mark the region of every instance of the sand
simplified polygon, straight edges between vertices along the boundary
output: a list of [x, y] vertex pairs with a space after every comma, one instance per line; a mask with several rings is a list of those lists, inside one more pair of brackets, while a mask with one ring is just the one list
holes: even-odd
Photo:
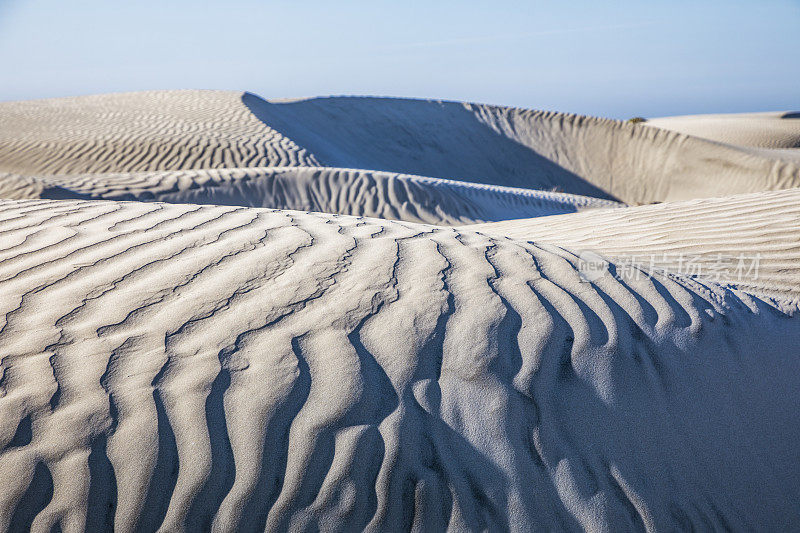
[[266, 207], [343, 214], [446, 225], [453, 225], [570, 213], [589, 209], [618, 207], [624, 205], [613, 201], [564, 193], [498, 186], [384, 172], [324, 167], [258, 167], [248, 168], [144, 172], [116, 174], [87, 174], [32, 177], [6, 174], [0, 182], [0, 197], [10, 199], [101, 199]]
[[[800, 493], [800, 382], [800, 175], [790, 156], [625, 122], [472, 104], [375, 98], [325, 98], [269, 102], [247, 93], [184, 91], [100, 96], [0, 104], [0, 497], [0, 530], [68, 531], [543, 530], [785, 530], [795, 527]], [[739, 272], [718, 265], [739, 256], [758, 269]]]
[[770, 112], [766, 113], [753, 113], [675, 116], [648, 119], [644, 124], [683, 133], [728, 144], [777, 149], [793, 149], [800, 148], [800, 112]]
[[744, 288], [749, 292], [782, 300], [800, 301], [800, 189], [787, 190], [653, 205], [564, 216], [555, 216], [470, 226], [466, 228], [496, 236], [552, 244], [568, 248], [576, 253], [596, 253], [632, 267], [680, 273]]
[[645, 125], [559, 113], [463, 103], [389, 98], [335, 97], [269, 102], [249, 93], [205, 91], [162, 91], [20, 102], [0, 103], [0, 172], [27, 175], [136, 172], [141, 171], [294, 166], [319, 166], [391, 172], [494, 185], [564, 192], [637, 204], [800, 187], [800, 160], [732, 145], [726, 145]]

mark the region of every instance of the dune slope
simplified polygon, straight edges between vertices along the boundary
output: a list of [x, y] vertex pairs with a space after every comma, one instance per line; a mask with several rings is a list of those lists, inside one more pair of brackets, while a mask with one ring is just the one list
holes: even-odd
[[784, 130], [794, 118], [738, 117], [743, 121], [790, 121], [771, 129], [707, 139], [650, 126], [566, 114], [441, 101], [343, 97], [267, 101], [245, 92], [160, 91], [0, 104], [0, 530], [28, 531], [637, 530], [787, 530], [797, 523], [800, 451], [800, 156]]
[[255, 117], [241, 102], [242, 93], [219, 91], [153, 91], [149, 92], [113, 94], [0, 103], [0, 171], [31, 175], [69, 173], [124, 172], [258, 166], [319, 164], [312, 155]]
[[259, 168], [143, 172], [119, 174], [84, 174], [35, 177], [6, 175], [0, 178], [0, 198], [17, 199], [97, 199], [226, 205], [302, 210], [449, 225], [532, 217], [566, 213], [589, 209], [616, 207], [622, 205], [611, 201], [562, 193], [478, 184], [382, 172], [318, 167], [267, 167]]
[[714, 142], [656, 128], [604, 119], [476, 104], [388, 98], [338, 97], [269, 102], [249, 93], [202, 91], [164, 91], [20, 102], [0, 103], [0, 171], [25, 175], [138, 172], [144, 171], [288, 166], [337, 167], [401, 173], [486, 184], [563, 192], [633, 203], [645, 203], [800, 187], [800, 159]]
[[800, 417], [797, 309], [673, 274], [623, 282], [607, 276], [588, 284], [579, 277], [578, 257], [564, 249], [457, 229], [373, 219], [248, 208], [103, 201], [0, 201], [0, 286], [2, 362], [0, 428], [0, 529], [71, 530], [189, 530], [364, 529], [597, 529], [783, 529], [794, 524], [799, 489]]
[[800, 149], [800, 112], [765, 112], [763, 113], [713, 114], [661, 117], [649, 119], [644, 124], [729, 144], [776, 149]]
[[326, 165], [377, 169], [527, 188], [560, 188], [565, 192], [620, 200], [630, 204], [714, 196], [800, 186], [800, 160], [792, 161], [768, 152], [758, 152], [637, 124], [562, 113], [453, 102], [357, 97], [337, 97], [271, 102], [246, 93], [242, 99], [255, 115], [311, 151]]
[[504, 238], [554, 244], [568, 248], [579, 255], [586, 252], [596, 253], [628, 266], [647, 270], [658, 269], [734, 285], [760, 295], [796, 301], [800, 300], [800, 189], [786, 190], [600, 211], [584, 214], [474, 225], [464, 228]]

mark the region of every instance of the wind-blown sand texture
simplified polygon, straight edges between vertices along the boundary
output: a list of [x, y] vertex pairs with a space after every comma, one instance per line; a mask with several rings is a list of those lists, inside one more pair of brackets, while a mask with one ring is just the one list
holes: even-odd
[[[640, 267], [650, 267], [688, 274], [694, 269], [701, 278], [704, 272], [721, 283], [733, 284], [759, 295], [798, 301], [800, 292], [800, 188], [790, 190], [670, 203], [566, 216], [555, 216], [469, 226], [469, 229], [501, 237], [553, 244], [584, 252], [595, 252], [605, 257], [632, 260]], [[745, 276], [754, 258], [758, 258], [758, 271]], [[745, 272], [735, 271], [742, 259], [745, 263]]]
[[268, 207], [333, 213], [450, 225], [568, 213], [586, 209], [616, 207], [623, 205], [609, 200], [563, 193], [489, 185], [375, 171], [312, 167], [267, 167], [261, 168], [141, 172], [121, 174], [90, 174], [35, 177], [6, 175], [4, 188], [0, 181], [0, 197], [11, 199], [41, 198], [54, 199], [103, 199]]
[[754, 113], [678, 116], [647, 119], [646, 124], [724, 143], [737, 145], [779, 149], [787, 149], [800, 148], [800, 112], [770, 112], [768, 113]]
[[[480, 105], [372, 98], [332, 98], [267, 102], [247, 93], [185, 91], [119, 95], [0, 104], [0, 484], [0, 530], [68, 531], [543, 530], [780, 530], [795, 527], [800, 493], [800, 318], [800, 194], [798, 169], [786, 158], [645, 126], [591, 118]], [[713, 280], [683, 267], [688, 258], [707, 268], [736, 255], [759, 256], [759, 270], [742, 276], [716, 270]], [[654, 266], [638, 259], [635, 276], [624, 275], [629, 257], [662, 257]], [[618, 204], [678, 198], [689, 200], [628, 208]], [[600, 271], [586, 271], [586, 257], [606, 260]]]
[[205, 91], [162, 91], [20, 102], [0, 103], [0, 172], [27, 175], [136, 172], [142, 171], [281, 166], [319, 166], [392, 172], [486, 184], [549, 190], [635, 203], [698, 198], [800, 186], [800, 162], [638, 124], [559, 113], [450, 102], [384, 98], [336, 97], [269, 102], [249, 93]]

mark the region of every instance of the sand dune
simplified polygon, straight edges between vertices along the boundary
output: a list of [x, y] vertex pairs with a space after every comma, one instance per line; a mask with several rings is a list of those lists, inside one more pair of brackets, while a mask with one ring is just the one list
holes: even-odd
[[[342, 97], [267, 101], [245, 92], [167, 91], [0, 104], [0, 530], [32, 531], [637, 530], [787, 530], [797, 524], [800, 450], [800, 156], [784, 133], [744, 128], [733, 137], [705, 139], [651, 126], [547, 112], [439, 101]], [[775, 122], [795, 119], [757, 115], [740, 121]]]
[[131, 202], [27, 200], [0, 203], [3, 376], [0, 528], [45, 530], [132, 529], [361, 529], [579, 529], [687, 528], [782, 529], [794, 523], [800, 480], [797, 474], [800, 400], [796, 393], [800, 359], [788, 356], [800, 342], [798, 318], [746, 293], [671, 275], [623, 283], [609, 277], [582, 283], [574, 254], [557, 248], [428, 225], [258, 209]]
[[791, 161], [777, 155], [716, 144], [698, 138], [614, 120], [478, 104], [400, 99], [340, 97], [268, 102], [248, 93], [242, 99], [258, 117], [311, 151], [326, 165], [377, 169], [519, 187], [548, 189], [556, 186], [569, 193], [617, 199], [629, 204], [716, 196], [800, 186], [800, 160]]
[[89, 174], [34, 177], [7, 176], [0, 183], [0, 198], [15, 199], [102, 199], [267, 207], [375, 217], [447, 225], [452, 225], [569, 213], [587, 209], [616, 207], [622, 205], [611, 201], [562, 193], [487, 185], [374, 171], [311, 167], [270, 167], [266, 168], [170, 171], [117, 174]]
[[560, 245], [576, 252], [593, 252], [644, 268], [654, 268], [706, 278], [744, 288], [751, 292], [780, 299], [800, 300], [800, 188], [790, 190], [626, 208], [565, 216], [557, 216], [470, 226], [466, 228], [500, 237]]
[[0, 198], [5, 199], [26, 199], [43, 198], [46, 186], [44, 181], [40, 178], [24, 176], [0, 172]]
[[729, 144], [764, 148], [785, 149], [800, 149], [800, 112], [767, 112], [762, 113], [716, 114], [677, 116], [648, 119], [644, 124]]
[[291, 141], [259, 120], [241, 103], [242, 93], [218, 91], [154, 91], [139, 93], [131, 93], [0, 103], [0, 171], [31, 175], [65, 173], [120, 172], [260, 166], [317, 165], [316, 159]]
[[504, 186], [550, 190], [633, 203], [646, 203], [800, 187], [800, 161], [636, 124], [565, 114], [475, 104], [405, 99], [341, 97], [269, 102], [249, 93], [198, 91], [166, 91], [5, 103], [0, 103], [0, 171], [25, 175], [133, 172], [145, 171], [280, 166], [321, 166], [401, 173]]

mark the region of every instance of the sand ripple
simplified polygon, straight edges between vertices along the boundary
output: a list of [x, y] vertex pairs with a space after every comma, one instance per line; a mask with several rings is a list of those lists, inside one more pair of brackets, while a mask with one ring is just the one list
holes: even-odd
[[428, 225], [249, 208], [87, 201], [27, 200], [0, 203], [2, 320], [0, 529], [69, 530], [113, 528], [120, 530], [432, 529], [553, 529], [711, 527], [742, 529], [781, 528], [793, 523], [800, 484], [796, 471], [800, 418], [796, 384], [800, 359], [788, 355], [800, 340], [797, 316], [746, 293], [667, 274], [625, 283], [607, 275], [590, 284], [581, 279], [576, 255], [553, 246]]
[[[268, 102], [248, 93], [182, 90], [0, 104], [0, 530], [66, 531], [611, 530], [784, 530], [796, 527], [800, 455], [800, 317], [800, 160], [781, 136], [782, 150], [729, 144], [637, 124], [565, 114], [450, 102], [377, 98], [322, 98]], [[719, 270], [743, 254], [755, 272]]]

